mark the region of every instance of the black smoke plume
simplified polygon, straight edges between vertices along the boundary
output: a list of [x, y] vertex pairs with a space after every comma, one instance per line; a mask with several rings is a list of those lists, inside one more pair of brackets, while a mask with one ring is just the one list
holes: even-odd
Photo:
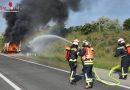
[[16, 13], [5, 13], [4, 16], [7, 22], [7, 26], [5, 34], [6, 42], [12, 41], [14, 42], [18, 42], [23, 40], [28, 37], [29, 33], [31, 32], [40, 25], [44, 26], [48, 24], [48, 22], [52, 20], [58, 24], [61, 25], [63, 25], [65, 21], [66, 21], [68, 17], [69, 9], [74, 10], [72, 11], [77, 11], [79, 10], [80, 0], [22, 0], [19, 5], [20, 5], [21, 9], [20, 12]]

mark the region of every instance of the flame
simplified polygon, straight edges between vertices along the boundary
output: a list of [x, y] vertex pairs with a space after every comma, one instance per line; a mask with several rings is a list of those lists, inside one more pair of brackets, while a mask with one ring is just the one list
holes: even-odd
[[17, 44], [12, 42], [9, 44], [8, 51], [10, 53], [16, 53], [18, 48]]
[[3, 48], [3, 52], [9, 54], [14, 54], [20, 52], [20, 49], [19, 44], [18, 44], [14, 42], [8, 42], [10, 43], [6, 43]]

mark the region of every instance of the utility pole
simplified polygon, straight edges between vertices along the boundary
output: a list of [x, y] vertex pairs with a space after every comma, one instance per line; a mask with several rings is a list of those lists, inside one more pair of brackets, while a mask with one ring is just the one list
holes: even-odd
[[99, 22], [99, 26], [98, 24], [99, 29], [99, 33], [101, 29], [100, 24], [100, 19]]

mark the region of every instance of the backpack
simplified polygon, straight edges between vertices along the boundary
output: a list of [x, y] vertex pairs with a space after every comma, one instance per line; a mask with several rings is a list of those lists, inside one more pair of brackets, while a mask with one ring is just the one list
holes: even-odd
[[127, 53], [130, 54], [130, 46], [128, 47], [127, 48]]
[[65, 60], [68, 60], [70, 56], [70, 50], [71, 46], [67, 45], [69, 46], [66, 46], [66, 51], [65, 49], [64, 56]]
[[94, 57], [94, 52], [93, 48], [89, 48], [87, 47], [84, 49], [86, 50], [85, 54], [82, 58], [83, 62], [85, 60], [93, 59]]

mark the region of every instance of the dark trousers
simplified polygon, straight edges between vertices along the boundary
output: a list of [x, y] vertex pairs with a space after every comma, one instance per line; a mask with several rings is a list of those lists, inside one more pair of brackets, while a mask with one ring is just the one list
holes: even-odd
[[122, 56], [121, 63], [121, 73], [123, 77], [126, 75], [127, 75], [129, 67], [129, 61], [130, 63], [128, 56], [124, 56], [123, 58]]
[[70, 71], [70, 82], [74, 81], [75, 79], [76, 74], [77, 62], [75, 62], [69, 61], [69, 65], [71, 70]]
[[87, 85], [88, 84], [94, 80], [92, 80], [93, 78], [92, 71], [93, 65], [84, 65], [84, 74]]
[[130, 65], [130, 54], [129, 53], [128, 58], [129, 62], [128, 60], [129, 63], [129, 67]]
[[82, 67], [82, 73], [84, 73], [84, 63], [81, 57]]

